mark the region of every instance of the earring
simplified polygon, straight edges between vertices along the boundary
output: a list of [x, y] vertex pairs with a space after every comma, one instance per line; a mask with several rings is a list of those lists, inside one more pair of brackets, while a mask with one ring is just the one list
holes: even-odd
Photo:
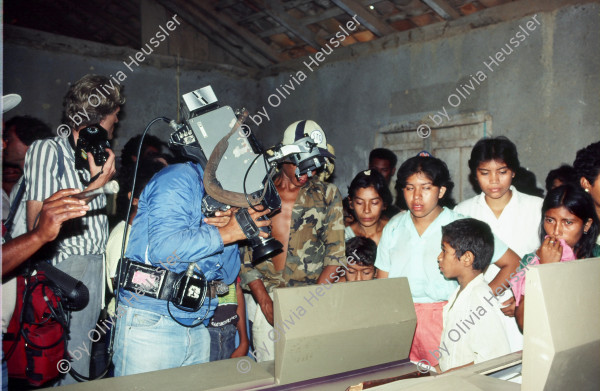
[[589, 189], [586, 188], [585, 191], [587, 193], [589, 193]]
[[584, 231], [583, 233], [584, 235], [588, 234], [588, 231]]

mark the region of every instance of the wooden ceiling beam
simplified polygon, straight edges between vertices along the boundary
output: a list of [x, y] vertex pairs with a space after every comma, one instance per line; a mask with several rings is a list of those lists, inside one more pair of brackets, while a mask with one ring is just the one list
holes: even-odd
[[250, 57], [252, 60], [262, 68], [272, 65], [270, 61], [262, 55], [251, 48], [236, 36], [213, 20], [211, 17], [207, 16], [192, 3], [187, 3], [187, 0], [177, 0], [184, 3], [188, 10], [192, 12], [195, 19], [199, 22], [207, 26], [214, 33], [208, 37], [212, 38], [216, 35], [222, 38], [246, 56]]
[[[299, 20], [302, 25], [306, 26], [318, 23], [331, 18], [346, 14], [346, 12], [336, 6], [331, 8], [330, 8], [317, 15], [313, 15], [305, 17]], [[256, 34], [262, 38], [266, 38], [272, 35], [282, 33], [286, 31], [284, 27], [279, 26]], [[379, 2], [383, 0], [362, 0], [361, 3], [364, 6], [368, 6]]]
[[426, 4], [437, 14], [446, 20], [451, 20], [459, 18], [462, 15], [458, 12], [445, 0], [421, 0]]
[[253, 33], [245, 28], [239, 25], [230, 17], [224, 13], [218, 13], [209, 3], [199, 2], [195, 4], [205, 12], [229, 29], [238, 35], [241, 39], [245, 41], [262, 54], [266, 58], [275, 63], [281, 62], [283, 59], [280, 54], [263, 41]]
[[[312, 2], [314, 0], [294, 0], [283, 3], [283, 8], [287, 10], [301, 6], [308, 3]], [[250, 15], [241, 19], [240, 22], [251, 22], [268, 16], [267, 12], [261, 11], [257, 11]], [[379, 1], [384, 1], [382, 0], [376, 0]]]
[[244, 66], [255, 67], [258, 65], [250, 58], [243, 53], [241, 51], [239, 47], [235, 47], [215, 33], [209, 28], [192, 16], [190, 11], [181, 7], [181, 6], [170, 0], [159, 0], [157, 2], [171, 12], [178, 15], [180, 17], [187, 23], [209, 39], [211, 39], [216, 45], [220, 47], [242, 63]]
[[335, 4], [353, 17], [356, 15], [358, 21], [365, 27], [376, 35], [380, 37], [394, 33], [396, 30], [389, 26], [386, 22], [381, 20], [368, 10], [359, 2], [355, 0], [330, 0]]
[[300, 39], [315, 49], [319, 50], [321, 46], [318, 42], [314, 33], [301, 23], [299, 19], [293, 17], [286, 12], [285, 11], [282, 4], [279, 0], [266, 0], [265, 8], [265, 12], [288, 30], [298, 37]]

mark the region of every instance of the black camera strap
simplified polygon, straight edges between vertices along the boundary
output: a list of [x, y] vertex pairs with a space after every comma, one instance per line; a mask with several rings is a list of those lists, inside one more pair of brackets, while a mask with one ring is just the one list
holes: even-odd
[[236, 212], [235, 217], [241, 229], [248, 239], [253, 239], [259, 236], [260, 231], [252, 219], [247, 209], [240, 209]]
[[92, 183], [103, 173], [103, 170], [102, 170], [97, 174], [89, 179], [90, 180], [85, 180], [84, 178], [81, 170], [78, 170], [77, 172], [80, 180], [85, 187], [89, 186]]

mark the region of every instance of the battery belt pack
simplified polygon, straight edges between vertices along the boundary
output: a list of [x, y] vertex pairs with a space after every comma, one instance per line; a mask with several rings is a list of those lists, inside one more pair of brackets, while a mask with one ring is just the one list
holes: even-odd
[[[170, 301], [177, 296], [182, 276], [180, 273], [175, 273], [166, 269], [138, 262], [125, 258], [122, 269], [121, 280], [123, 289], [134, 292], [141, 295], [157, 299]], [[207, 295], [211, 298], [216, 298], [219, 293], [219, 289], [220, 281], [205, 282], [208, 286]]]

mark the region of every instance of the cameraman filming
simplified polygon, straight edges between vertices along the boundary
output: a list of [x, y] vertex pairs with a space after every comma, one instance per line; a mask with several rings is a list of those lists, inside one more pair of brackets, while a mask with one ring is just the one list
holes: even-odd
[[[210, 350], [210, 334], [206, 327], [218, 303], [218, 297], [211, 287], [217, 280], [228, 286], [234, 282], [240, 271], [240, 259], [236, 242], [247, 238], [230, 209], [226, 212], [217, 212], [215, 217], [206, 218], [200, 209], [205, 192], [203, 181], [204, 172], [200, 163], [188, 162], [169, 166], [157, 173], [145, 187], [139, 199], [137, 215], [133, 222], [125, 258], [121, 267], [128, 271], [122, 274], [114, 346], [115, 377], [208, 362]], [[188, 274], [198, 275], [199, 270], [203, 279], [194, 280], [208, 282], [209, 288], [191, 298], [192, 300], [205, 295], [204, 300], [196, 300], [196, 308], [181, 308], [173, 302], [173, 283], [163, 285], [162, 281], [177, 281], [177, 287], [183, 286]], [[250, 215], [258, 227], [268, 226], [271, 222], [257, 219], [268, 213], [269, 209], [259, 212], [249, 210]], [[156, 288], [162, 294], [153, 295], [150, 288]], [[269, 237], [265, 232], [260, 232], [261, 237]]]
[[[81, 131], [89, 125], [98, 124], [107, 131], [108, 140], [112, 138], [114, 127], [118, 120], [117, 116], [124, 101], [119, 84], [115, 85], [108, 77], [95, 75], [86, 75], [70, 87], [63, 102], [64, 108], [63, 120], [71, 129], [59, 128], [61, 137], [36, 141], [30, 147], [25, 157], [24, 176], [26, 187], [24, 198], [27, 202], [27, 226], [30, 231], [34, 229], [44, 201], [59, 190], [70, 188], [90, 190], [104, 186], [115, 173], [115, 154], [106, 147], [106, 161], [102, 164], [95, 164], [95, 156], [88, 152], [85, 165], [77, 167], [76, 162], [81, 156], [76, 150]], [[106, 196], [102, 194], [88, 202], [89, 209], [86, 216], [65, 223], [52, 248], [45, 254], [56, 267], [86, 285], [89, 291], [89, 302], [85, 309], [71, 313], [70, 328], [67, 350], [83, 349], [91, 352], [91, 343], [88, 333], [95, 328], [102, 304], [102, 275], [103, 257], [108, 236], [108, 222], [105, 210]], [[72, 368], [83, 376], [89, 376], [90, 355], [85, 355], [72, 363]], [[59, 385], [71, 384], [77, 381], [68, 373]]]

